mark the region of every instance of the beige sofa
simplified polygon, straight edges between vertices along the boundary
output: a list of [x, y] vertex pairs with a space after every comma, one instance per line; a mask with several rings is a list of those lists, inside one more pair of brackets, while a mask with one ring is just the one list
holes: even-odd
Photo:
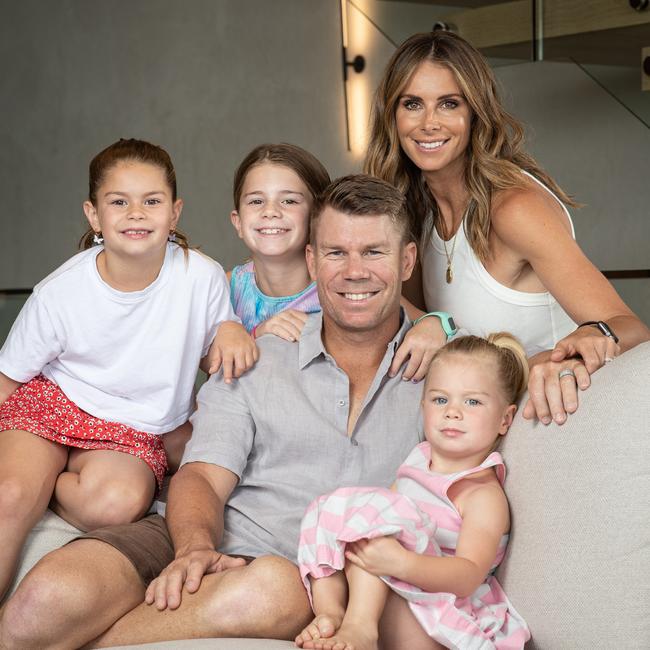
[[[591, 389], [581, 395], [580, 409], [563, 427], [528, 422], [518, 416], [501, 448], [509, 468], [506, 484], [513, 515], [512, 537], [507, 556], [497, 574], [512, 602], [529, 624], [534, 638], [526, 648], [543, 650], [650, 649], [650, 400], [648, 382], [650, 375], [650, 342], [623, 355], [594, 375]], [[49, 511], [28, 540], [20, 572], [21, 577], [45, 552], [69, 540], [76, 531]], [[288, 642], [263, 640], [221, 639], [150, 644], [156, 648], [211, 648], [217, 650], [269, 650], [294, 647]]]

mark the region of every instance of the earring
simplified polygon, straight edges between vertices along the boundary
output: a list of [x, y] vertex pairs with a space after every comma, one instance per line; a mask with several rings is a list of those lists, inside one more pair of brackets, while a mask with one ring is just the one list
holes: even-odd
[[177, 239], [175, 231], [171, 230], [168, 236], [168, 241], [174, 243], [172, 242], [176, 242]]
[[95, 232], [93, 238], [93, 242], [95, 245], [99, 245], [103, 244], [104, 240], [103, 235], [102, 237], [101, 232]]

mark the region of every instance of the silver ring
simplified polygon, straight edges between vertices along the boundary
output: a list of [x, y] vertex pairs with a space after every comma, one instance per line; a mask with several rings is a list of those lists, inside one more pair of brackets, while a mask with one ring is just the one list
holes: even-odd
[[570, 376], [574, 378], [575, 380], [575, 374], [573, 370], [568, 368], [564, 369], [559, 372], [559, 379], [561, 379], [566, 376]]
[[612, 358], [606, 357], [604, 359], [604, 364], [607, 364], [612, 362], [613, 360]]

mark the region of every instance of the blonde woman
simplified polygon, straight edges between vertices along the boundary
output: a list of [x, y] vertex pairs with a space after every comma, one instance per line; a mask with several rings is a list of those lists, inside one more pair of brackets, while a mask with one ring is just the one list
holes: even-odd
[[447, 31], [413, 35], [396, 50], [386, 69], [374, 100], [371, 141], [364, 166], [367, 172], [388, 181], [406, 194], [412, 229], [421, 249], [421, 267], [405, 289], [405, 297], [418, 308], [451, 312], [459, 326], [478, 336], [503, 328], [511, 331], [524, 343], [531, 367], [529, 384], [530, 398], [523, 415], [561, 424], [578, 407], [577, 390], [588, 388], [591, 373], [624, 351], [650, 338], [650, 331], [625, 304], [575, 242], [572, 221], [566, 206], [576, 205], [522, 148], [523, 128], [502, 108], [492, 71], [483, 56], [461, 37]]

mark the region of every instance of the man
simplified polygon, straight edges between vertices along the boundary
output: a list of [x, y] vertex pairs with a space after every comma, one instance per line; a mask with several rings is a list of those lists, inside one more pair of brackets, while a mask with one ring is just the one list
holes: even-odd
[[95, 638], [95, 645], [106, 646], [195, 637], [270, 637], [292, 639], [311, 619], [309, 603], [295, 564], [300, 519], [308, 503], [318, 495], [344, 485], [390, 485], [401, 461], [421, 439], [419, 421], [420, 386], [388, 375], [394, 353], [410, 325], [400, 308], [401, 284], [412, 274], [417, 250], [410, 237], [403, 196], [385, 182], [363, 175], [342, 178], [330, 185], [314, 210], [307, 256], [310, 273], [317, 283], [323, 313], [310, 316], [297, 345], [273, 336], [262, 337], [258, 366], [232, 385], [214, 375], [200, 390], [193, 435], [184, 455], [183, 465], [171, 483], [165, 520], [155, 515], [131, 525], [94, 531], [45, 557], [25, 579], [4, 610], [0, 626], [0, 643], [10, 647], [77, 647]]

